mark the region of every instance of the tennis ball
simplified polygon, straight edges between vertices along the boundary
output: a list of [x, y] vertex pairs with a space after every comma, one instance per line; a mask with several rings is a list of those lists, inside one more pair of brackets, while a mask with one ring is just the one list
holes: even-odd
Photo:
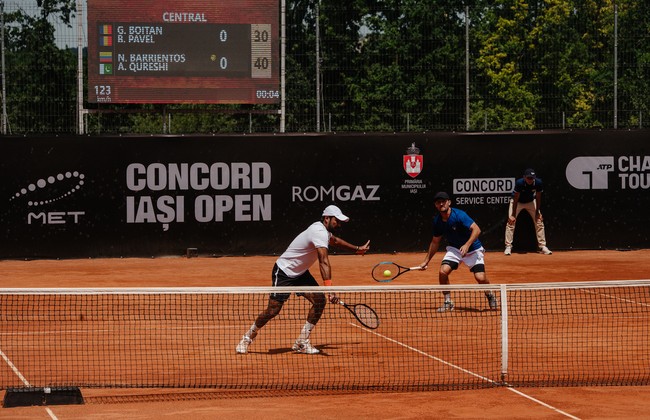
[[386, 277], [390, 277], [392, 274], [390, 270], [385, 270], [383, 273], [384, 276]]

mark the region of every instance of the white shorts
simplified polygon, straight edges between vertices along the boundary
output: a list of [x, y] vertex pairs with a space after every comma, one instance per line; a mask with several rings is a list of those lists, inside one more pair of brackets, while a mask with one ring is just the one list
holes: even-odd
[[485, 249], [482, 247], [471, 252], [462, 257], [459, 249], [447, 245], [446, 249], [447, 251], [443, 259], [445, 261], [453, 263], [451, 268], [456, 269], [461, 262], [468, 266], [470, 270], [476, 265], [484, 265], [484, 255]]

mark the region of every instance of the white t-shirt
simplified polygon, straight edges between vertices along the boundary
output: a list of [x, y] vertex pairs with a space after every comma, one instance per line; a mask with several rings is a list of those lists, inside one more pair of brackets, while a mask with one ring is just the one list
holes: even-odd
[[290, 277], [294, 278], [298, 277], [307, 271], [318, 259], [317, 248], [328, 248], [331, 233], [325, 227], [321, 221], [314, 223], [301, 233], [294, 239], [286, 250], [278, 259], [276, 263], [280, 269]]

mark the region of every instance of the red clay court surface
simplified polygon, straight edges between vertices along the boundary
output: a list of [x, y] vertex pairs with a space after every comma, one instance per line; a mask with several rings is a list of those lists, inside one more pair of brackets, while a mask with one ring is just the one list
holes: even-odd
[[[648, 418], [650, 411], [649, 387], [625, 387], [495, 388], [477, 390], [404, 393], [374, 393], [295, 391], [232, 391], [156, 389], [83, 389], [85, 405], [13, 408], [0, 408], [0, 418], [23, 419], [97, 419], [118, 418], [141, 419], [224, 419], [247, 418], [281, 419], [293, 417], [316, 419], [388, 418], [393, 419], [449, 418], [582, 419]], [[267, 286], [275, 257], [257, 257], [120, 259], [0, 261], [4, 287], [214, 287]], [[636, 251], [582, 251], [556, 252], [550, 256], [531, 253], [506, 256], [499, 252], [486, 253], [487, 277], [495, 284], [650, 279], [650, 250]], [[419, 265], [425, 253], [406, 253], [393, 255], [369, 254], [363, 257], [347, 255], [331, 255], [335, 286], [380, 285], [371, 279], [370, 270], [375, 263], [388, 260], [407, 266]], [[407, 273], [391, 284], [398, 285], [437, 284], [437, 269], [441, 256], [437, 254], [428, 271]], [[451, 284], [474, 284], [473, 277], [464, 266], [451, 276]]]

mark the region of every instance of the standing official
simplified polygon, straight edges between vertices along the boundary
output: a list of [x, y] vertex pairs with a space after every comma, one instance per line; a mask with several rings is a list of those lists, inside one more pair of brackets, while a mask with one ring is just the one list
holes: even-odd
[[537, 177], [535, 171], [530, 168], [525, 170], [523, 177], [516, 180], [513, 195], [509, 202], [508, 219], [505, 232], [505, 255], [511, 255], [515, 229], [515, 225], [517, 217], [522, 210], [526, 210], [533, 220], [535, 225], [538, 252], [547, 255], [553, 254], [546, 245], [545, 230], [541, 209], [541, 198], [543, 190], [543, 183], [541, 179]]

